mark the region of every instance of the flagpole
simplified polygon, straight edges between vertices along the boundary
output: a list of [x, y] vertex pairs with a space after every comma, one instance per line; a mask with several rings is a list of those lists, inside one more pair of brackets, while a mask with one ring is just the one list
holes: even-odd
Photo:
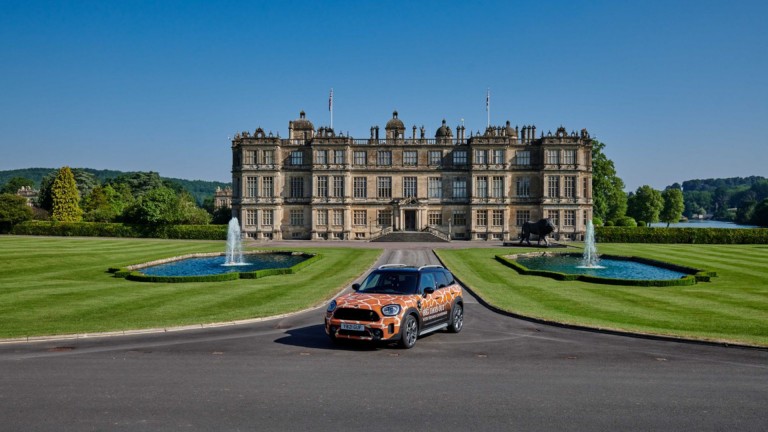
[[330, 92], [329, 101], [330, 121], [330, 128], [333, 129], [333, 88], [331, 88]]
[[487, 120], [487, 127], [490, 127], [490, 91], [488, 87], [487, 92], [486, 102]]

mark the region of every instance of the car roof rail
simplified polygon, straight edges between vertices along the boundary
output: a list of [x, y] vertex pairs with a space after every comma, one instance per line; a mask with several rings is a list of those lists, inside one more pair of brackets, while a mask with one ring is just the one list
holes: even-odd
[[437, 268], [441, 269], [445, 268], [441, 265], [437, 265], [433, 264], [431, 265], [425, 265], [418, 268], [418, 270], [426, 269], [431, 268]]
[[385, 264], [378, 267], [378, 269], [397, 268], [412, 267], [405, 264], [402, 264], [399, 263], [395, 264]]

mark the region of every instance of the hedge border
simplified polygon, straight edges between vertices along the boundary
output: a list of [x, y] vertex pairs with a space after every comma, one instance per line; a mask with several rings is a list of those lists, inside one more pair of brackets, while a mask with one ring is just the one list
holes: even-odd
[[114, 277], [139, 282], [168, 283], [205, 282], [217, 282], [230, 281], [240, 279], [257, 279], [268, 276], [288, 274], [294, 274], [309, 265], [320, 260], [323, 256], [320, 254], [311, 254], [302, 252], [286, 251], [273, 251], [266, 250], [262, 251], [251, 251], [246, 254], [274, 253], [289, 254], [308, 256], [309, 258], [288, 268], [282, 268], [264, 269], [248, 272], [234, 272], [211, 275], [181, 276], [162, 276], [146, 275], [140, 272], [139, 269], [153, 265], [159, 262], [168, 262], [203, 256], [219, 256], [223, 253], [209, 254], [189, 254], [164, 260], [159, 260], [120, 268], [114, 267], [109, 267], [108, 272], [114, 275]]
[[[548, 277], [560, 281], [580, 281], [589, 283], [624, 286], [666, 287], [675, 286], [690, 286], [700, 282], [709, 282], [712, 277], [716, 276], [716, 272], [710, 272], [665, 262], [638, 257], [631, 257], [611, 255], [603, 255], [604, 258], [639, 262], [685, 273], [688, 274], [680, 279], [654, 280], [639, 280], [610, 278], [581, 274], [569, 274], [551, 271], [530, 269], [504, 255], [496, 255], [495, 259], [504, 265], [515, 270], [520, 274], [525, 275]], [[553, 255], [560, 255], [572, 256], [576, 254], [549, 254]], [[526, 256], [530, 254], [518, 254], [513, 257]]]
[[147, 226], [116, 223], [77, 222], [35, 221], [27, 221], [16, 225], [12, 228], [10, 233], [16, 235], [82, 237], [108, 237], [131, 238], [155, 238], [191, 240], [227, 240], [227, 225], [167, 225]]
[[768, 228], [680, 228], [646, 227], [596, 227], [595, 232], [596, 241], [600, 243], [652, 243], [675, 244], [768, 244]]

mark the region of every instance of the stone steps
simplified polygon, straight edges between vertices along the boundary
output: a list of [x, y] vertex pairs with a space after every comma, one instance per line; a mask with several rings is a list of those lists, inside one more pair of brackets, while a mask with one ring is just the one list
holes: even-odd
[[376, 239], [370, 242], [417, 242], [421, 243], [426, 242], [447, 242], [447, 241], [429, 233], [423, 232], [392, 232]]

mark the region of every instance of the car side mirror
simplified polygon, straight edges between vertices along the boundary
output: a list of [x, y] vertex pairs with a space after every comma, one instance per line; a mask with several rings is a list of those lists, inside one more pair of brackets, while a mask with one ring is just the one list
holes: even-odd
[[435, 292], [435, 288], [433, 287], [426, 287], [424, 290], [424, 296], [430, 295], [434, 293]]
[[352, 289], [355, 291], [358, 291], [360, 289], [360, 285], [359, 283], [355, 283], [352, 285]]

